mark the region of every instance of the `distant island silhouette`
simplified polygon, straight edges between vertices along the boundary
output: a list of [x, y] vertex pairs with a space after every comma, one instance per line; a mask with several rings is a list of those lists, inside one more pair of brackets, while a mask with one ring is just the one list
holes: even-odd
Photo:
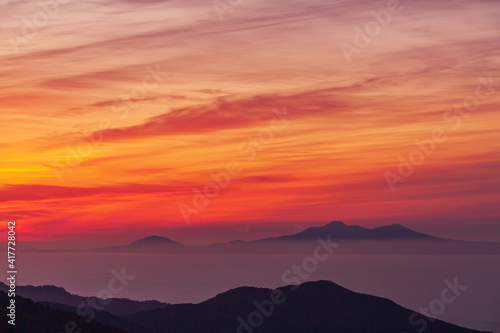
[[310, 253], [319, 239], [328, 240], [340, 244], [334, 253], [339, 254], [395, 255], [500, 255], [500, 243], [478, 242], [449, 239], [436, 237], [412, 230], [400, 224], [394, 224], [377, 227], [372, 229], [357, 225], [347, 225], [340, 221], [334, 221], [320, 227], [310, 227], [298, 233], [249, 241], [236, 240], [222, 243], [216, 243], [208, 245], [186, 245], [163, 236], [154, 235], [139, 239], [125, 245], [83, 249], [43, 249], [25, 248], [22, 252], [63, 252], [126, 253], [166, 253], [177, 254], [254, 253], [263, 254]]
[[312, 244], [317, 242], [318, 238], [335, 241], [341, 245], [336, 251], [337, 254], [386, 254], [411, 255], [415, 254], [432, 255], [495, 255], [500, 254], [500, 243], [491, 243], [464, 241], [440, 238], [414, 231], [400, 224], [394, 224], [371, 229], [356, 225], [347, 225], [339, 221], [334, 221], [320, 227], [311, 227], [301, 232], [295, 234], [249, 241], [236, 240], [224, 243], [219, 243], [203, 246], [190, 246], [182, 244], [161, 236], [151, 236], [137, 240], [126, 245], [102, 248], [89, 249], [81, 251], [120, 253], [258, 253], [262, 254], [271, 253], [310, 253]]

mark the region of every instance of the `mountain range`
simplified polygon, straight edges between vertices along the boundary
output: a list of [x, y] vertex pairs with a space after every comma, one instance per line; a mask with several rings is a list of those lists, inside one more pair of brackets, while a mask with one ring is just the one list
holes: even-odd
[[[15, 299], [16, 310], [15, 326], [8, 323], [9, 317], [2, 318], [0, 321], [0, 332], [5, 333], [10, 332], [15, 333], [19, 332], [26, 333], [58, 333], [62, 332], [83, 333], [131, 333], [112, 326], [104, 324], [98, 321], [87, 323], [84, 317], [79, 316], [73, 311], [62, 311], [51, 308], [41, 303], [37, 303], [27, 298], [16, 296]], [[11, 299], [4, 291], [0, 291], [0, 304], [3, 309], [7, 307]]]
[[[81, 296], [74, 295], [69, 297], [63, 289], [51, 286], [33, 287], [21, 287], [19, 294], [36, 296], [38, 303], [21, 296], [16, 296], [19, 314], [16, 320], [16, 329], [24, 333], [43, 333], [64, 332], [68, 322], [74, 322], [82, 332], [137, 333], [272, 333], [280, 332], [295, 333], [413, 333], [421, 332], [432, 333], [474, 333], [479, 331], [461, 327], [419, 314], [404, 308], [387, 299], [354, 292], [329, 281], [317, 281], [294, 285], [288, 285], [273, 290], [264, 288], [242, 287], [227, 291], [198, 304], [164, 304], [155, 308], [145, 310], [143, 302], [128, 301], [138, 305], [134, 312], [118, 310], [114, 304], [119, 299], [113, 299], [99, 311], [97, 316], [89, 322], [83, 317], [76, 315], [75, 300]], [[0, 293], [0, 302], [4, 307], [9, 300], [3, 289]], [[4, 319], [0, 324], [0, 332], [9, 332], [10, 328]], [[61, 303], [50, 302], [57, 298]], [[39, 288], [35, 293], [32, 288]]]
[[244, 241], [238, 240], [225, 243], [219, 243], [203, 246], [190, 246], [179, 243], [165, 237], [157, 236], [151, 236], [138, 240], [126, 245], [112, 247], [89, 249], [84, 251], [97, 252], [138, 253], [258, 253], [262, 254], [271, 253], [310, 253], [319, 239], [335, 242], [340, 246], [334, 251], [338, 254], [383, 254], [414, 255], [418, 254], [425, 255], [495, 255], [500, 254], [500, 243], [489, 243], [454, 240], [435, 237], [414, 231], [399, 224], [394, 224], [371, 229], [355, 225], [347, 225], [339, 221], [334, 221], [323, 226], [317, 227], [311, 227], [301, 232], [295, 234], [250, 241]]
[[[115, 315], [125, 315], [141, 311], [146, 311], [154, 309], [161, 308], [168, 306], [169, 304], [153, 300], [147, 301], [137, 301], [121, 298], [110, 298], [106, 300], [96, 297], [84, 297], [72, 294], [68, 292], [63, 288], [50, 285], [38, 286], [26, 285], [28, 286], [16, 286], [16, 294], [25, 298], [28, 298], [35, 302], [41, 302], [58, 303], [76, 307], [83, 303], [96, 304], [101, 304], [110, 303], [106, 307], [106, 311]], [[0, 281], [0, 291], [7, 292], [9, 288], [6, 284]]]
[[[50, 313], [54, 314], [59, 312], [75, 314], [82, 314], [82, 316], [77, 316], [78, 321], [72, 320], [78, 323], [83, 332], [118, 332], [139, 333], [148, 332], [147, 328], [122, 318], [124, 316], [143, 311], [148, 311], [169, 306], [169, 304], [153, 300], [147, 301], [138, 301], [122, 298], [114, 298], [104, 299], [96, 297], [85, 297], [69, 293], [63, 288], [50, 285], [38, 286], [29, 286], [16, 286], [16, 303], [19, 296], [21, 304], [31, 310], [35, 313], [29, 315], [26, 319]], [[32, 329], [37, 332], [37, 326], [30, 327], [30, 323], [23, 323], [27, 326], [17, 323], [17, 327], [23, 327], [22, 332], [28, 332]], [[0, 281], [0, 294], [5, 295], [9, 287]], [[63, 317], [68, 315], [57, 314], [53, 322], [48, 322], [48, 326], [59, 323], [57, 318]], [[85, 321], [92, 316], [95, 316], [95, 322], [98, 324], [88, 325]], [[117, 330], [107, 330], [106, 327], [112, 327]], [[64, 328], [56, 332], [66, 332]], [[36, 305], [30, 303], [32, 300]], [[0, 332], [7, 332], [1, 329]], [[92, 310], [94, 306], [96, 310]], [[21, 311], [25, 311], [24, 307]]]

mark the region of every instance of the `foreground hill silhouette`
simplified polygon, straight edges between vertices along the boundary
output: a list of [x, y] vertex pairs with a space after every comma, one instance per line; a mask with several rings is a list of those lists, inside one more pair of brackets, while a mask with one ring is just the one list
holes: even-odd
[[[434, 333], [476, 333], [480, 331], [465, 328], [427, 317], [404, 308], [387, 299], [353, 292], [329, 281], [306, 282], [298, 286], [285, 286], [275, 290], [263, 288], [241, 287], [220, 294], [213, 298], [198, 304], [179, 304], [130, 314], [114, 315], [104, 311], [99, 311], [94, 321], [85, 324], [85, 318], [76, 315], [76, 308], [68, 305], [48, 302], [35, 303], [28, 299], [17, 296], [16, 301], [18, 315], [16, 319], [16, 328], [9, 327], [5, 319], [0, 325], [0, 332], [47, 333], [65, 332], [65, 325], [69, 322], [75, 322], [83, 333], [91, 332], [96, 333], [234, 333], [314, 333], [415, 333], [419, 332]], [[9, 300], [5, 292], [0, 291], [1, 306], [7, 306]]]
[[226, 243], [219, 243], [206, 246], [187, 246], [164, 237], [158, 236], [152, 236], [138, 240], [127, 245], [87, 250], [93, 252], [128, 253], [259, 253], [263, 254], [270, 253], [310, 253], [318, 238], [335, 241], [341, 245], [336, 251], [337, 254], [356, 254], [439, 255], [495, 255], [500, 254], [500, 243], [490, 243], [463, 241], [439, 238], [414, 231], [399, 224], [378, 227], [371, 229], [355, 225], [347, 225], [339, 221], [335, 221], [323, 226], [309, 228], [296, 234], [250, 241], [234, 241]]
[[[69, 323], [74, 323], [74, 327], [73, 332], [86, 333], [124, 333], [128, 332], [108, 325], [104, 325], [96, 321], [86, 323], [84, 318], [79, 316], [74, 313], [51, 309], [39, 303], [36, 303], [29, 299], [16, 296], [15, 300], [16, 308], [16, 314], [15, 327], [7, 323], [8, 317], [4, 316], [0, 322], [0, 332], [4, 333], [11, 332], [34, 333], [53, 333], [66, 332], [66, 325]], [[0, 291], [0, 306], [5, 310], [11, 300], [4, 291]]]
[[[122, 298], [111, 298], [105, 301], [96, 297], [84, 297], [67, 292], [64, 288], [49, 285], [41, 286], [29, 286], [16, 286], [16, 294], [25, 298], [30, 299], [35, 302], [45, 302], [56, 303], [66, 305], [73, 307], [77, 307], [82, 303], [106, 304], [104, 307], [106, 312], [116, 315], [122, 315], [165, 307], [169, 305], [169, 304], [151, 300], [152, 301], [138, 301]], [[0, 283], [0, 291], [7, 292], [8, 286], [1, 282]], [[92, 302], [94, 300], [97, 302]]]
[[[275, 333], [279, 332], [294, 333], [417, 333], [426, 325], [425, 333], [470, 333], [479, 331], [463, 328], [438, 320], [430, 319], [402, 307], [387, 299], [353, 292], [332, 282], [324, 281], [304, 283], [294, 290], [295, 286], [283, 286], [271, 297], [272, 289], [244, 287], [233, 289], [199, 304], [187, 304], [173, 305], [167, 308], [148, 311], [126, 316], [129, 321], [139, 323], [159, 332], [180, 333], [254, 333]], [[419, 322], [411, 326], [410, 318]], [[280, 301], [271, 306], [271, 299]], [[279, 292], [283, 292], [280, 297], [275, 297]]]

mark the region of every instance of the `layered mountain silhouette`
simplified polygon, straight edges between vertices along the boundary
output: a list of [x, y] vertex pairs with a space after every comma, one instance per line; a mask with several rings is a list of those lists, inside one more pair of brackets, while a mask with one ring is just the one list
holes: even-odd
[[[36, 303], [29, 299], [17, 296], [15, 298], [16, 312], [15, 327], [8, 323], [9, 317], [2, 318], [0, 322], [0, 332], [45, 333], [51, 333], [68, 332], [68, 327], [72, 332], [87, 333], [127, 333], [128, 331], [122, 330], [112, 326], [103, 324], [97, 321], [86, 322], [84, 318], [71, 311], [62, 311], [50, 308], [40, 303]], [[0, 306], [5, 310], [11, 300], [4, 291], [0, 291]]]
[[[19, 315], [16, 320], [16, 330], [28, 333], [65, 332], [64, 325], [70, 321], [77, 323], [82, 332], [137, 333], [272, 333], [280, 332], [295, 333], [415, 333], [423, 330], [427, 333], [473, 333], [478, 331], [461, 327], [421, 315], [402, 307], [387, 299], [354, 292], [328, 281], [305, 282], [297, 287], [289, 285], [273, 290], [264, 288], [242, 287], [230, 290], [199, 304], [178, 304], [149, 310], [126, 314], [114, 315], [103, 311], [90, 323], [85, 322], [84, 317], [76, 316], [76, 308], [67, 305], [49, 302], [34, 303], [28, 299], [17, 297], [16, 302], [19, 306]], [[8, 298], [4, 292], [0, 290], [0, 299], [2, 306], [7, 304]], [[0, 326], [1, 332], [9, 332], [5, 319]]]
[[[106, 300], [95, 297], [84, 297], [67, 292], [64, 288], [49, 285], [39, 286], [29, 286], [16, 286], [16, 294], [25, 298], [30, 299], [35, 302], [45, 302], [61, 304], [77, 308], [81, 303], [88, 304], [106, 304], [103, 309], [107, 312], [116, 315], [124, 315], [134, 313], [140, 311], [144, 311], [161, 308], [169, 306], [169, 304], [153, 300], [149, 301], [138, 301], [121, 298], [110, 298]], [[9, 287], [2, 282], [0, 282], [0, 291], [7, 292]]]
[[[24, 299], [32, 301], [56, 312], [61, 311], [76, 314], [83, 314], [83, 320], [80, 324], [88, 328], [90, 333], [94, 327], [83, 321], [91, 319], [103, 325], [116, 328], [115, 332], [141, 333], [149, 331], [154, 332], [138, 324], [128, 321], [122, 318], [123, 316], [138, 312], [162, 308], [170, 305], [168, 304], [153, 300], [149, 301], [138, 301], [121, 298], [110, 298], [105, 300], [97, 297], [84, 297], [67, 292], [64, 288], [48, 285], [42, 286], [16, 286], [16, 294]], [[8, 286], [0, 281], [0, 292], [7, 292]], [[55, 330], [55, 326], [50, 326], [54, 333], [65, 332], [64, 326], [58, 331]], [[109, 332], [105, 330], [97, 332]], [[95, 303], [97, 308], [93, 308]], [[36, 330], [32, 332], [40, 332]], [[81, 332], [88, 332], [84, 330]]]
[[48, 302], [40, 302], [38, 303], [50, 309], [78, 314], [84, 313], [84, 320], [89, 320], [91, 315], [89, 314], [95, 315], [92, 320], [104, 325], [112, 327], [128, 333], [143, 333], [147, 332], [154, 333], [159, 333], [154, 330], [145, 327], [140, 324], [134, 323], [125, 319], [118, 315], [110, 313], [104, 310], [96, 310], [89, 307], [83, 309], [63, 304]]
[[220, 243], [204, 246], [187, 246], [164, 237], [158, 236], [152, 236], [132, 242], [128, 245], [87, 250], [94, 252], [171, 253], [310, 253], [319, 239], [335, 241], [340, 245], [336, 250], [336, 254], [396, 254], [400, 255], [409, 254], [438, 255], [493, 255], [500, 254], [500, 243], [490, 243], [463, 241], [439, 238], [414, 231], [399, 224], [394, 224], [371, 229], [355, 225], [347, 225], [339, 221], [334, 221], [323, 226], [317, 227], [311, 227], [299, 233], [251, 241], [234, 241], [226, 243]]

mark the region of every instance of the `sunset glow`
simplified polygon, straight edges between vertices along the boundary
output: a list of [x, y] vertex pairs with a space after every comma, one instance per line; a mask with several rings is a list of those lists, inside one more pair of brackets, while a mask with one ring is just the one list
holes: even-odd
[[[72, 0], [44, 10], [37, 2], [13, 0], [1, 7], [0, 69], [1, 173], [0, 195], [2, 220], [18, 220], [19, 238], [25, 241], [74, 241], [130, 240], [149, 235], [151, 231], [193, 244], [238, 238], [251, 239], [338, 220], [372, 226], [399, 222], [420, 231], [460, 239], [500, 241], [499, 211], [500, 185], [500, 47], [500, 5], [491, 1], [287, 1], [244, 0], [220, 18], [212, 2], [111, 0], [102, 2]], [[203, 228], [234, 227], [233, 233], [203, 234]]]

